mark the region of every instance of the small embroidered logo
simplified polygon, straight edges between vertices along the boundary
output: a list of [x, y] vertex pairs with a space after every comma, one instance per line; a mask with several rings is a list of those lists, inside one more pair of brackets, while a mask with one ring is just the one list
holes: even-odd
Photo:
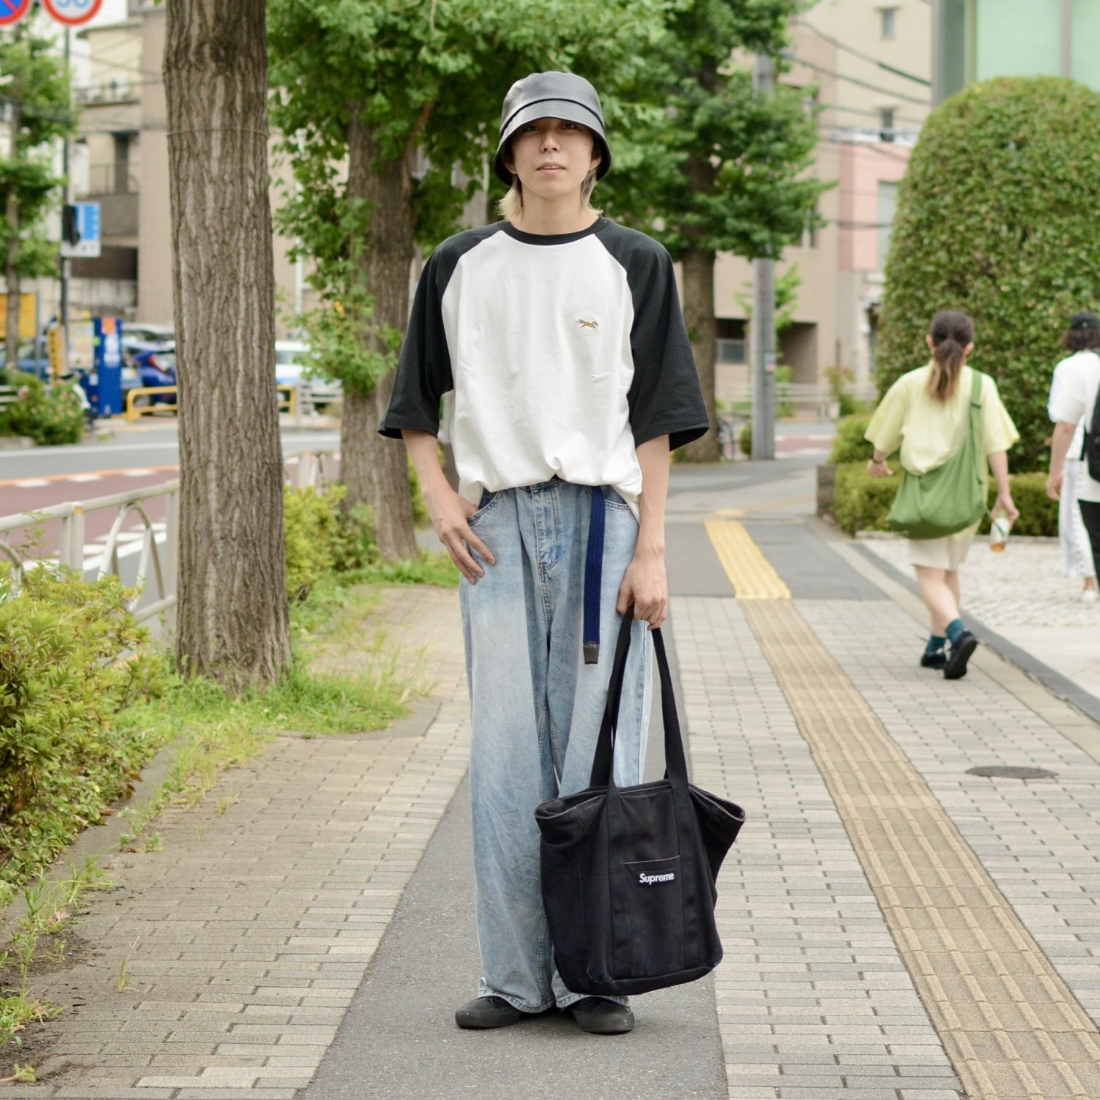
[[675, 881], [675, 873], [671, 872], [660, 874], [648, 875], [643, 872], [639, 874], [639, 884], [650, 885], [668, 882]]
[[578, 320], [578, 324], [583, 327], [595, 329], [598, 328], [598, 322], [594, 320], [587, 320], [582, 318]]

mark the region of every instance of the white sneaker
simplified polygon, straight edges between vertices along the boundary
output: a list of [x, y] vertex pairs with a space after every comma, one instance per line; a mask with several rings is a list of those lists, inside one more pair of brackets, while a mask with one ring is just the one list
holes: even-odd
[[1093, 603], [1100, 600], [1100, 593], [1094, 588], [1083, 589], [1079, 598], [1083, 603]]

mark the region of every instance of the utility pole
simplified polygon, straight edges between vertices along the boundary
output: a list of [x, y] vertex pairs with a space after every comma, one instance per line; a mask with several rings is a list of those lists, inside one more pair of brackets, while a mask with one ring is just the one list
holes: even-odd
[[[5, 213], [8, 227], [8, 243], [5, 270], [7, 305], [7, 316], [5, 337], [7, 362], [14, 371], [18, 362], [19, 327], [21, 311], [20, 279], [17, 264], [19, 245], [20, 214], [17, 189], [13, 182], [8, 194]], [[21, 118], [22, 104], [19, 98], [21, 90], [17, 88], [9, 103], [11, 131], [9, 156], [14, 163], [18, 158], [18, 143], [22, 122]]]
[[[754, 289], [752, 323], [753, 371], [752, 441], [751, 456], [754, 460], [775, 458], [775, 421], [776, 351], [774, 258], [766, 257], [753, 260]], [[760, 96], [770, 95], [774, 86], [774, 69], [771, 58], [765, 54], [756, 54], [755, 59], [753, 84], [755, 93]]]
[[[69, 326], [69, 259], [59, 251], [60, 298], [60, 323], [62, 331], [62, 347], [63, 369], [68, 370]], [[63, 139], [62, 163], [63, 189], [63, 210], [70, 202], [71, 191], [69, 178], [70, 170], [70, 154], [69, 137], [67, 132]], [[66, 25], [64, 41], [64, 54], [67, 79], [71, 82], [71, 49], [70, 28]]]

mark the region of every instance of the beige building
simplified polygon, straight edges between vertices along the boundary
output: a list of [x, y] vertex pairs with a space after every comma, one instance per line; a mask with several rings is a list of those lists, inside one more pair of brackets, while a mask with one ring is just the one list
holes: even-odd
[[[829, 367], [844, 367], [862, 384], [874, 373], [874, 331], [882, 285], [882, 267], [897, 186], [930, 101], [932, 7], [924, 0], [820, 0], [796, 22], [789, 70], [782, 81], [817, 91], [819, 142], [814, 174], [835, 184], [820, 200], [820, 212], [827, 224], [785, 251], [778, 271], [797, 265], [801, 281], [792, 325], [781, 337], [782, 361], [792, 366], [795, 382], [820, 382]], [[90, 57], [88, 83], [78, 90], [83, 103], [80, 142], [72, 160], [75, 195], [102, 203], [103, 253], [100, 259], [73, 261], [73, 307], [119, 311], [127, 320], [170, 325], [173, 311], [165, 91], [161, 75], [165, 29], [164, 7], [150, 0], [130, 0], [129, 20], [79, 35]], [[715, 295], [719, 329], [719, 390], [748, 382], [750, 353], [744, 302], [751, 300], [751, 263], [723, 254], [717, 263]], [[275, 238], [276, 278], [284, 314], [305, 304], [302, 267], [287, 260], [288, 240]]]
[[[823, 382], [826, 369], [836, 366], [850, 370], [856, 383], [865, 384], [874, 371], [874, 331], [882, 288], [882, 269], [898, 183], [930, 104], [932, 7], [924, 0], [820, 0], [795, 23], [790, 70], [780, 78], [785, 83], [817, 90], [819, 142], [814, 175], [835, 185], [820, 199], [819, 212], [828, 224], [784, 252], [777, 274], [797, 265], [801, 281], [793, 325], [780, 336], [781, 360], [792, 367], [794, 382]], [[719, 326], [720, 390], [749, 382], [744, 300], [751, 282], [751, 263], [724, 254], [717, 265], [715, 295]]]
[[[129, 0], [129, 18], [123, 23], [82, 31], [78, 37], [89, 56], [89, 82], [77, 88], [82, 107], [79, 139], [74, 146], [72, 173], [74, 199], [100, 202], [103, 241], [101, 258], [72, 261], [71, 308], [118, 312], [127, 320], [170, 327], [173, 318], [171, 240], [166, 98], [162, 72], [165, 37], [165, 6], [150, 0]], [[302, 266], [288, 259], [289, 240], [275, 235], [275, 270], [280, 316], [277, 335], [285, 335], [285, 314], [303, 308]], [[272, 185], [272, 208], [278, 203], [279, 189]]]

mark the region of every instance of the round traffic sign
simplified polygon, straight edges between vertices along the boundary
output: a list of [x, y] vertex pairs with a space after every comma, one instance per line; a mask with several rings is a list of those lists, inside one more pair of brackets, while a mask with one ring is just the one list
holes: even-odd
[[[75, 26], [87, 22], [97, 14], [104, 0], [42, 0], [43, 5], [49, 14], [56, 20], [66, 25]], [[1, 4], [9, 0], [0, 0]]]
[[33, 0], [0, 0], [0, 26], [13, 25], [23, 18], [31, 7]]

